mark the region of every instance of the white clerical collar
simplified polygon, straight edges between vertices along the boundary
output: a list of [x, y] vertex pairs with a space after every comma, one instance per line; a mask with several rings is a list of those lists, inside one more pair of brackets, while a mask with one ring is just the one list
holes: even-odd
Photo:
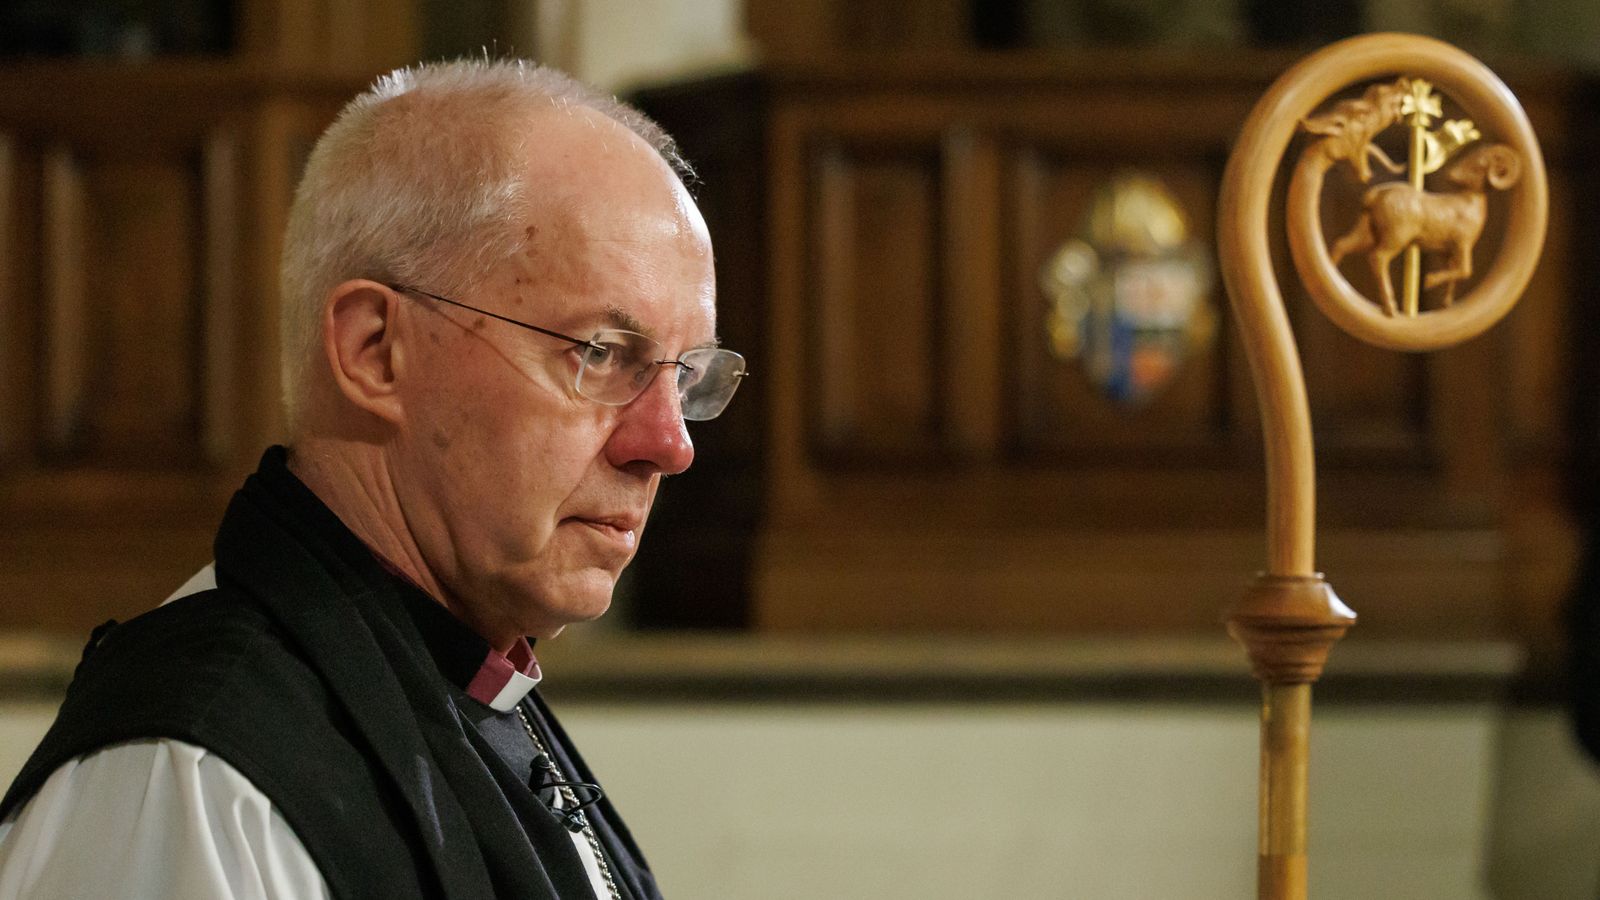
[[501, 654], [490, 648], [476, 675], [466, 687], [467, 695], [499, 712], [510, 712], [541, 681], [542, 673], [531, 646], [525, 638], [519, 638], [507, 654]]

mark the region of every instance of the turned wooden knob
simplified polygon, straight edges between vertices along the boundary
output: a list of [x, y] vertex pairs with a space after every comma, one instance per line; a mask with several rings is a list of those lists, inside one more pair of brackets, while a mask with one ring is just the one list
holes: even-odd
[[1356, 614], [1339, 599], [1320, 573], [1308, 576], [1283, 576], [1260, 573], [1243, 598], [1227, 611], [1225, 618], [1230, 635], [1246, 647], [1255, 677], [1267, 683], [1294, 684], [1315, 682], [1320, 676], [1331, 648], [1356, 621]]

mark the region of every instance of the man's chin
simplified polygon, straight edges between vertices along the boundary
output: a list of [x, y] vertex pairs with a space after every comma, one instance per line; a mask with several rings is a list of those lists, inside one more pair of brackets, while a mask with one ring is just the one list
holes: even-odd
[[612, 602], [616, 578], [608, 572], [585, 572], [584, 577], [559, 588], [552, 594], [546, 594], [543, 600], [532, 600], [534, 608], [543, 613], [535, 617], [539, 624], [538, 629], [529, 634], [546, 639], [555, 637], [568, 625], [597, 620], [608, 611]]

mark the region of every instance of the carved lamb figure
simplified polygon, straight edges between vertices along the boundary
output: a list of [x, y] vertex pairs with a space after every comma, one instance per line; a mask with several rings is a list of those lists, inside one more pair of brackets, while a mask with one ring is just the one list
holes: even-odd
[[1514, 186], [1521, 174], [1521, 159], [1508, 145], [1498, 144], [1475, 149], [1452, 166], [1444, 176], [1459, 189], [1444, 193], [1419, 191], [1406, 182], [1383, 183], [1368, 190], [1363, 199], [1364, 211], [1356, 225], [1329, 248], [1335, 265], [1349, 253], [1366, 252], [1372, 269], [1379, 280], [1384, 310], [1391, 317], [1397, 310], [1389, 263], [1414, 241], [1426, 251], [1449, 253], [1446, 268], [1427, 274], [1423, 287], [1430, 289], [1446, 284], [1445, 306], [1453, 304], [1455, 283], [1472, 275], [1472, 250], [1483, 229], [1486, 216], [1486, 185], [1503, 190]]

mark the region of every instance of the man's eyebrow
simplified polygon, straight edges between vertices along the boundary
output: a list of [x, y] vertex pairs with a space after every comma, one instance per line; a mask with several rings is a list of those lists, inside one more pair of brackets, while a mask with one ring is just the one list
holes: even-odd
[[[614, 327], [642, 334], [653, 340], [657, 339], [653, 330], [627, 311], [617, 306], [607, 306], [605, 313], [606, 321]], [[721, 343], [721, 336], [715, 336], [708, 341], [695, 345], [692, 349], [709, 349], [718, 347]]]
[[617, 328], [642, 334], [654, 340], [655, 336], [653, 330], [627, 311], [617, 306], [608, 306], [605, 312], [607, 322]]

